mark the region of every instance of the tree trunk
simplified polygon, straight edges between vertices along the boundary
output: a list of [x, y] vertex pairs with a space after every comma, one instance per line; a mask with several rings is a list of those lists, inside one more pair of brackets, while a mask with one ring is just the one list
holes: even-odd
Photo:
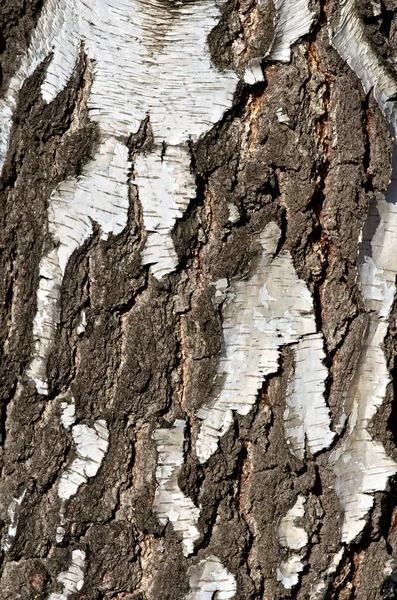
[[372, 599], [397, 597], [397, 477], [397, 412], [393, 400], [397, 323], [395, 278], [397, 271], [397, 92], [397, 3], [393, 0], [50, 0], [26, 2], [4, 0], [1, 8], [3, 95], [0, 102], [1, 230], [1, 363], [0, 600], [185, 600]]

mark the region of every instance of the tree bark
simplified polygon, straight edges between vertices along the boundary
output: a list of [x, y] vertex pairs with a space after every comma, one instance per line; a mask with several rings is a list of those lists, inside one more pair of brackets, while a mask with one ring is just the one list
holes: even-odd
[[397, 597], [397, 477], [397, 415], [393, 394], [396, 375], [397, 171], [396, 127], [397, 109], [397, 5], [394, 0], [99, 0], [49, 0], [30, 2], [3, 0], [1, 12], [3, 96], [0, 101], [1, 287], [0, 466], [0, 600], [185, 600], [372, 599]]

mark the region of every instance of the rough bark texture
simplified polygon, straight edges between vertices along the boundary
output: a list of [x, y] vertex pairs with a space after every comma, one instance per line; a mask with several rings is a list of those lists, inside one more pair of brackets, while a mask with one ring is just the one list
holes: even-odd
[[[372, 89], [364, 89], [358, 74], [331, 42], [347, 1], [305, 2], [312, 14], [307, 33], [292, 43], [290, 60], [272, 58], [278, 11], [284, 2], [226, 1], [208, 38], [212, 63], [219, 73], [236, 73], [233, 102], [217, 123], [187, 142], [194, 193], [171, 230], [177, 258], [175, 268], [158, 279], [142, 258], [147, 239], [139, 176], [133, 168], [160, 145], [148, 115], [128, 139], [128, 220], [123, 232], [103, 238], [99, 224], [69, 258], [62, 280], [59, 317], [45, 367], [49, 393], [39, 394], [29, 373], [35, 342], [33, 330], [43, 259], [55, 245], [47, 226], [51, 193], [66, 179], [79, 176], [101, 146], [101, 129], [86, 107], [94, 73], [83, 43], [69, 82], [48, 104], [40, 92], [51, 57], [47, 56], [21, 86], [1, 180], [0, 377], [0, 525], [1, 545], [0, 600], [62, 599], [165, 600], [232, 598], [239, 600], [317, 599], [364, 600], [394, 597], [392, 572], [397, 569], [397, 479], [392, 472], [397, 456], [397, 418], [392, 381], [368, 426], [369, 437], [383, 448], [388, 458], [384, 490], [375, 487], [362, 527], [352, 539], [342, 535], [346, 511], [338, 484], [337, 453], [348, 444], [353, 394], [373, 308], [366, 307], [358, 275], [360, 240], [373, 238], [378, 222], [367, 217], [389, 184], [393, 143], [387, 118]], [[227, 337], [247, 302], [249, 285], [276, 281], [278, 270], [291, 276], [276, 303], [296, 294], [308, 299], [294, 319], [311, 319], [307, 330], [293, 334], [277, 324], [269, 342], [270, 313], [260, 313], [264, 323], [257, 350], [268, 342], [275, 352], [276, 368], [261, 368], [248, 315], [248, 350], [241, 363], [228, 362]], [[3, 0], [1, 51], [4, 95], [28, 47], [44, 3]], [[397, 82], [397, 7], [393, 0], [357, 2], [353, 10], [386, 73]], [[309, 425], [300, 442], [287, 432], [292, 401], [306, 403], [308, 412], [322, 402], [326, 420], [321, 444], [311, 437]], [[215, 435], [214, 450], [200, 452], [200, 432], [217, 397], [232, 421]], [[382, 342], [390, 375], [395, 380], [397, 306], [387, 316], [387, 332]], [[300, 378], [318, 360], [319, 390], [299, 388], [297, 363], [299, 356], [308, 361]], [[250, 405], [241, 411], [221, 394], [228, 386], [225, 364], [232, 365], [234, 393]], [[73, 493], [62, 488], [78, 460], [83, 477]], [[185, 510], [191, 520], [185, 528], [160, 494], [170, 492], [175, 511]], [[311, 345], [306, 358], [300, 341], [319, 339], [317, 357]], [[247, 66], [263, 71], [263, 80], [243, 76]], [[172, 16], [177, 2], [163, 1], [161, 9]], [[85, 434], [97, 453], [94, 459], [82, 445]], [[217, 574], [224, 584], [203, 585]], [[162, 469], [172, 463], [172, 475]]]

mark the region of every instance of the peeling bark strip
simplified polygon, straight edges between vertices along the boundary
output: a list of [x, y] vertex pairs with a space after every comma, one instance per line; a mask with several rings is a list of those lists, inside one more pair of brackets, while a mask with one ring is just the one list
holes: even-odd
[[[202, 423], [196, 444], [197, 456], [201, 462], [207, 461], [217, 448], [219, 438], [227, 432], [233, 420], [233, 411], [246, 416], [252, 409], [265, 378], [278, 371], [280, 348], [286, 344], [298, 343], [297, 358], [296, 387], [302, 387], [305, 394], [299, 403], [291, 397], [289, 409], [285, 412], [287, 433], [300, 456], [304, 455], [306, 434], [309, 440], [309, 446], [314, 453], [330, 445], [334, 436], [329, 428], [330, 421], [323, 394], [327, 372], [316, 352], [316, 345], [322, 344], [322, 335], [317, 335], [312, 298], [304, 282], [297, 277], [290, 254], [284, 250], [277, 254], [277, 248], [281, 233], [276, 223], [269, 223], [259, 237], [263, 252], [258, 266], [248, 281], [238, 281], [231, 285], [222, 313], [224, 349], [218, 369], [214, 400], [206, 407], [200, 409], [197, 414]], [[311, 372], [302, 374], [299, 362], [304, 352], [313, 352]], [[289, 395], [294, 396], [295, 390]]]
[[196, 526], [200, 511], [187, 496], [183, 494], [178, 485], [178, 477], [184, 461], [184, 455], [183, 451], [185, 422], [178, 419], [174, 424], [172, 429], [161, 429], [154, 432], [154, 438], [157, 444], [158, 456], [158, 465], [156, 471], [156, 477], [158, 485], [153, 505], [154, 510], [158, 513], [160, 522], [166, 525], [169, 520], [173, 525], [174, 530], [182, 536], [183, 553], [186, 557], [193, 552], [194, 544], [199, 537], [199, 532]]
[[391, 380], [384, 351], [384, 343], [388, 329], [388, 323], [396, 291], [397, 257], [395, 250], [397, 235], [397, 216], [396, 125], [397, 105], [394, 99], [397, 92], [397, 84], [365, 38], [363, 25], [358, 16], [356, 6], [352, 0], [346, 0], [342, 5], [340, 20], [337, 30], [331, 38], [334, 46], [360, 78], [366, 93], [373, 89], [374, 95], [385, 115], [394, 138], [393, 170], [386, 201], [383, 195], [378, 195], [376, 206], [369, 211], [360, 247], [358, 273], [364, 300], [369, 319], [367, 330], [355, 378], [350, 391], [351, 409], [346, 440], [330, 456], [336, 475], [336, 488], [345, 513], [341, 536], [343, 542], [350, 543], [360, 534], [366, 523], [366, 517], [374, 502], [372, 494], [385, 489], [389, 477], [397, 473], [397, 462], [388, 457], [382, 444], [374, 440], [368, 430], [370, 422], [385, 399], [388, 385]]
[[75, 413], [75, 401], [72, 396], [69, 401], [66, 400], [61, 402], [61, 412], [62, 410], [61, 419], [62, 424], [65, 429], [69, 429], [75, 422], [76, 418]]
[[329, 412], [324, 399], [325, 393], [325, 382], [328, 376], [328, 371], [324, 365], [325, 356], [323, 348], [324, 343], [322, 334], [307, 335], [293, 347], [295, 362], [294, 373], [289, 382], [286, 399], [286, 409], [284, 415], [286, 437], [293, 453], [299, 458], [303, 460], [305, 456], [307, 447], [313, 455], [330, 446], [335, 436], [330, 429], [330, 419]]
[[101, 146], [95, 158], [86, 165], [81, 176], [61, 183], [51, 197], [49, 213], [49, 231], [57, 247], [42, 259], [40, 266], [40, 281], [37, 296], [37, 311], [33, 326], [33, 333], [35, 340], [34, 358], [27, 373], [35, 383], [37, 391], [42, 394], [48, 394], [48, 385], [46, 379], [47, 359], [52, 349], [55, 333], [59, 318], [60, 291], [67, 264], [73, 252], [81, 246], [92, 233], [92, 221], [96, 222], [101, 227], [101, 239], [107, 239], [110, 234], [120, 234], [127, 222], [128, 202], [128, 190], [127, 186], [129, 166], [127, 147], [113, 138], [108, 138]]
[[309, 32], [315, 17], [315, 13], [310, 10], [310, 3], [306, 0], [273, 0], [277, 10], [276, 25], [276, 31], [274, 43], [270, 56], [274, 60], [285, 61], [289, 61], [291, 57], [291, 48], [294, 43]]
[[[62, 543], [66, 532], [67, 520], [65, 516], [65, 511], [69, 500], [76, 495], [80, 487], [97, 474], [108, 449], [108, 441], [109, 433], [105, 420], [98, 420], [92, 429], [85, 425], [73, 425], [72, 430], [73, 439], [76, 449], [76, 457], [62, 474], [58, 486], [58, 496], [61, 500], [60, 517], [60, 524], [57, 528], [56, 533], [56, 543]], [[65, 407], [61, 418], [65, 429], [74, 424], [74, 403], [70, 405], [60, 403]]]
[[87, 481], [87, 479], [96, 475], [101, 465], [103, 458], [106, 453], [108, 446], [108, 430], [105, 421], [101, 420], [95, 423], [93, 428], [83, 425], [75, 425], [72, 429], [72, 433], [76, 449], [77, 456], [65, 472], [63, 473], [59, 483], [58, 492], [59, 497], [63, 500], [68, 500], [77, 493], [80, 486]]
[[83, 587], [84, 581], [85, 553], [80, 550], [74, 550], [72, 553], [72, 557], [71, 564], [68, 571], [61, 573], [57, 578], [58, 583], [62, 585], [63, 589], [62, 593], [51, 593], [48, 600], [67, 600], [74, 595], [80, 592]]
[[[397, 55], [397, 14], [392, 0], [151, 0], [2, 0], [3, 33], [0, 42], [5, 91], [0, 102], [1, 292], [0, 329], [0, 600], [308, 600], [374, 600], [394, 594], [396, 578], [397, 411], [392, 400], [396, 358], [397, 192], [397, 73], [392, 57]], [[394, 135], [392, 180], [389, 184], [391, 142], [387, 129]]]
[[373, 89], [373, 93], [381, 108], [388, 117], [394, 104], [390, 102], [396, 94], [397, 85], [391, 74], [385, 67], [381, 59], [375, 52], [372, 46], [366, 37], [364, 26], [359, 16], [355, 0], [342, 0], [340, 18], [336, 31], [330, 30], [332, 43], [343, 58], [360, 79], [364, 88], [367, 93]]
[[212, 556], [210, 556], [194, 566], [190, 567], [188, 571], [189, 583], [191, 590], [185, 600], [212, 600], [214, 597], [223, 600], [231, 599], [235, 596], [236, 588], [236, 583], [234, 577], [224, 568], [219, 560]]
[[159, 146], [157, 150], [147, 155], [140, 155], [135, 162], [135, 182], [138, 186], [144, 221], [148, 235], [142, 258], [143, 264], [152, 265], [151, 271], [156, 278], [160, 279], [175, 269], [178, 261], [171, 236], [171, 232], [177, 219], [182, 217], [190, 201], [195, 198], [196, 190], [195, 178], [190, 171], [191, 156], [187, 147], [168, 146], [165, 153], [163, 147]]
[[308, 536], [304, 528], [297, 525], [297, 521], [303, 517], [305, 513], [305, 505], [306, 501], [305, 497], [300, 495], [294, 505], [281, 520], [278, 533], [280, 545], [291, 552], [290, 557], [282, 562], [277, 573], [277, 577], [286, 589], [290, 589], [299, 583], [299, 573], [303, 570], [302, 553], [298, 553], [308, 544]]

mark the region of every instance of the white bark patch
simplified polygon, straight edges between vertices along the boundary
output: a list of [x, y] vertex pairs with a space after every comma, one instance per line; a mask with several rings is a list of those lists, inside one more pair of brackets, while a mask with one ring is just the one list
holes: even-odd
[[88, 163], [83, 169], [82, 175], [77, 178], [70, 178], [61, 183], [52, 195], [49, 210], [49, 231], [58, 246], [41, 260], [39, 286], [37, 294], [37, 311], [34, 319], [33, 328], [34, 345], [33, 358], [27, 373], [34, 382], [39, 393], [48, 394], [46, 371], [47, 360], [52, 349], [57, 325], [59, 320], [59, 304], [61, 284], [69, 258], [88, 238], [92, 232], [92, 221], [98, 223], [101, 229], [101, 237], [106, 240], [110, 233], [120, 234], [127, 222], [128, 202], [128, 173], [130, 168], [127, 147], [110, 137], [102, 145], [95, 158]]
[[40, 273], [39, 288], [37, 294], [37, 311], [34, 318], [33, 325], [33, 336], [34, 340], [33, 359], [30, 364], [27, 373], [28, 377], [32, 379], [35, 385], [37, 392], [44, 395], [48, 395], [48, 386], [46, 374], [46, 370], [47, 360], [51, 350], [54, 338], [56, 326], [59, 320], [59, 304], [60, 286], [63, 275], [59, 267], [57, 256], [57, 251], [53, 250], [40, 262]]
[[[61, 413], [61, 421], [63, 426], [66, 430], [70, 429], [75, 422], [76, 417], [75, 412], [75, 400], [73, 396], [69, 393], [69, 395], [64, 396], [60, 403]], [[67, 522], [65, 516], [66, 500], [63, 498], [60, 510], [60, 524], [57, 528], [56, 533], [56, 541], [58, 544], [62, 542], [64, 538], [66, 531], [65, 527]]]
[[237, 206], [233, 203], [229, 203], [227, 204], [229, 215], [228, 221], [233, 224], [238, 222], [239, 221], [241, 217], [240, 212]]
[[[77, 29], [77, 17], [74, 7], [74, 1], [59, 0], [55, 9], [55, 15], [49, 15], [49, 18], [56, 20], [52, 24], [52, 31], [53, 37], [49, 41], [50, 49], [52, 53], [52, 59], [47, 69], [45, 78], [41, 87], [41, 93], [45, 102], [51, 103], [66, 86], [74, 70], [78, 56], [80, 42]], [[35, 35], [38, 31], [38, 28], [36, 28]]]
[[98, 420], [92, 429], [86, 425], [75, 425], [72, 429], [72, 433], [76, 449], [76, 457], [62, 475], [59, 483], [58, 492], [58, 497], [65, 501], [68, 500], [77, 493], [79, 487], [97, 474], [108, 448], [108, 441], [109, 433], [105, 420]]
[[[393, 157], [393, 174], [386, 201], [382, 195], [377, 198], [377, 207], [372, 207], [368, 215], [360, 250], [358, 274], [367, 311], [369, 315], [369, 323], [354, 381], [350, 391], [351, 412], [345, 441], [330, 455], [336, 477], [336, 489], [345, 513], [341, 536], [343, 542], [349, 543], [362, 532], [368, 513], [374, 504], [373, 494], [386, 488], [388, 478], [396, 473], [397, 465], [386, 453], [381, 443], [374, 441], [367, 430], [368, 424], [385, 398], [387, 387], [391, 380], [383, 348], [391, 309], [396, 290], [395, 281], [397, 270], [396, 238], [397, 234], [397, 147], [395, 142]], [[388, 100], [397, 94], [397, 86], [365, 37], [364, 27], [358, 15], [353, 0], [346, 0], [342, 5], [340, 21], [336, 32], [331, 35], [332, 43], [360, 79], [366, 92], [373, 89], [374, 95], [385, 115], [392, 132], [396, 133], [396, 103]], [[366, 237], [368, 231], [375, 231], [374, 237]]]
[[373, 13], [374, 16], [378, 16], [381, 15], [382, 11], [382, 8], [380, 0], [371, 0], [372, 9]]
[[393, 570], [394, 559], [392, 558], [387, 560], [386, 561], [383, 570], [383, 575], [386, 577], [390, 576], [393, 572], [394, 568]]
[[201, 0], [173, 7], [159, 0], [120, 0], [117, 4], [111, 0], [105, 0], [99, 5], [93, 0], [86, 0], [75, 3], [80, 9], [81, 36], [87, 40], [88, 53], [96, 63], [95, 75], [89, 105], [91, 117], [100, 124], [102, 130], [109, 134], [128, 135], [137, 129], [148, 112], [156, 144], [180, 145], [190, 137], [197, 138], [219, 120], [232, 103], [232, 99], [238, 76], [228, 71], [221, 72], [212, 65], [206, 38], [219, 20], [219, 11], [216, 0]]
[[229, 286], [229, 283], [227, 278], [223, 278], [218, 280], [215, 282], [215, 294], [214, 301], [215, 305], [217, 305], [222, 304], [222, 303], [225, 299], [227, 294], [227, 290]]
[[277, 569], [277, 580], [280, 581], [285, 589], [290, 589], [299, 583], [300, 574], [304, 567], [301, 557], [298, 555], [294, 554], [285, 561], [283, 561]]
[[294, 505], [281, 520], [279, 526], [278, 535], [279, 541], [282, 547], [292, 550], [300, 550], [306, 546], [308, 542], [308, 536], [304, 528], [296, 524], [296, 521], [304, 517], [305, 511], [306, 498], [302, 495], [299, 495]]
[[261, 59], [252, 59], [247, 66], [244, 72], [243, 78], [245, 83], [248, 85], [253, 85], [259, 82], [264, 81], [264, 76], [261, 64]]
[[76, 332], [78, 335], [82, 335], [85, 331], [87, 323], [85, 310], [81, 310], [79, 317], [79, 321], [76, 327]]
[[66, 532], [66, 530], [64, 526], [66, 524], [66, 520], [64, 515], [62, 511], [61, 513], [61, 522], [62, 524], [57, 527], [56, 534], [56, 543], [58, 544], [62, 543], [63, 540]]
[[[397, 172], [395, 164], [389, 189], [387, 201], [382, 195], [378, 196], [376, 204], [371, 206], [367, 217], [368, 223], [374, 226], [365, 228], [369, 230], [376, 230], [372, 238], [365, 237], [365, 229], [361, 244], [363, 258], [358, 267], [359, 277], [366, 308], [385, 322], [389, 317], [396, 289], [395, 280], [397, 269], [397, 258], [395, 253], [397, 229]], [[396, 162], [396, 155], [393, 160]]]
[[287, 125], [291, 122], [290, 121], [289, 116], [285, 113], [284, 112], [282, 108], [281, 107], [276, 110], [276, 115], [279, 122]]
[[300, 519], [304, 517], [306, 500], [305, 496], [299, 495], [294, 505], [281, 520], [279, 525], [278, 536], [279, 542], [281, 546], [293, 552], [291, 556], [286, 560], [282, 562], [277, 570], [277, 578], [286, 589], [290, 589], [299, 582], [299, 576], [304, 566], [302, 561], [303, 557], [302, 550], [308, 545], [308, 536], [304, 528], [296, 523]]
[[82, 590], [84, 583], [85, 559], [85, 552], [81, 550], [73, 550], [71, 563], [68, 570], [59, 574], [57, 578], [57, 582], [63, 585], [63, 591], [60, 593], [55, 592], [51, 593], [48, 600], [68, 600], [73, 595], [77, 594]]
[[7, 553], [12, 547], [14, 543], [16, 537], [18, 525], [20, 509], [21, 506], [26, 494], [26, 490], [24, 490], [20, 496], [13, 499], [8, 508], [8, 516], [10, 521], [6, 535], [4, 541], [2, 545], [2, 550]]
[[182, 217], [189, 203], [196, 196], [196, 188], [195, 179], [190, 170], [191, 157], [187, 147], [169, 146], [164, 155], [161, 147], [155, 152], [145, 155], [139, 155], [135, 163], [135, 182], [138, 186], [144, 221], [147, 234], [147, 239], [142, 258], [143, 264], [152, 264], [151, 272], [158, 280], [175, 269], [177, 262], [177, 257], [171, 236], [171, 232], [177, 219]]
[[[263, 251], [255, 272], [249, 279], [233, 282], [227, 292], [227, 298], [222, 308], [223, 338], [223, 350], [214, 387], [214, 400], [197, 412], [201, 425], [196, 444], [196, 451], [200, 462], [205, 462], [218, 448], [218, 439], [226, 433], [233, 419], [233, 411], [246, 416], [255, 404], [257, 395], [266, 377], [278, 371], [279, 349], [285, 344], [298, 343], [301, 337], [316, 334], [316, 328], [311, 295], [305, 283], [297, 277], [290, 253], [284, 250], [274, 256], [281, 231], [275, 223], [269, 223], [259, 237]], [[327, 413], [318, 378], [326, 376], [322, 362], [318, 361], [317, 366], [319, 370], [305, 385], [308, 401], [316, 400], [321, 407], [321, 413]], [[312, 433], [311, 429], [312, 421], [309, 417], [309, 410], [305, 408], [300, 418], [308, 439], [314, 441], [318, 439], [318, 423]], [[329, 439], [329, 418], [322, 421], [325, 439]], [[309, 345], [319, 343], [315, 337], [310, 339]], [[305, 352], [305, 345], [300, 352]]]
[[233, 575], [224, 567], [219, 559], [213, 556], [210, 556], [196, 564], [188, 569], [189, 584], [191, 590], [185, 600], [212, 600], [215, 598], [218, 600], [226, 600], [234, 598], [236, 591], [236, 581]]
[[309, 0], [274, 0], [275, 7], [277, 12], [275, 40], [269, 57], [273, 60], [288, 62], [291, 57], [291, 46], [309, 32], [315, 17], [315, 13], [310, 10], [310, 4]]
[[323, 348], [323, 338], [321, 334], [313, 334], [305, 337], [293, 348], [295, 360], [295, 366], [294, 373], [289, 382], [286, 399], [286, 407], [284, 417], [286, 438], [292, 452], [303, 461], [307, 445], [313, 455], [330, 446], [335, 436], [329, 427], [330, 423], [329, 411], [324, 398], [325, 388], [325, 381], [328, 375], [328, 371], [324, 364], [325, 354]]
[[157, 512], [160, 523], [165, 524], [172, 522], [175, 531], [182, 537], [183, 554], [187, 556], [193, 552], [194, 544], [199, 537], [199, 532], [196, 526], [200, 511], [193, 503], [191, 499], [183, 494], [178, 485], [178, 478], [180, 469], [184, 462], [184, 456], [183, 451], [185, 423], [183, 420], [176, 420], [172, 428], [168, 429], [158, 429], [152, 434], [157, 446], [158, 458], [158, 464], [156, 471], [157, 487], [153, 504], [153, 509]]
[[64, 399], [61, 403], [61, 420], [62, 424], [65, 429], [69, 429], [73, 425], [75, 421], [75, 400], [72, 395], [69, 400]]

